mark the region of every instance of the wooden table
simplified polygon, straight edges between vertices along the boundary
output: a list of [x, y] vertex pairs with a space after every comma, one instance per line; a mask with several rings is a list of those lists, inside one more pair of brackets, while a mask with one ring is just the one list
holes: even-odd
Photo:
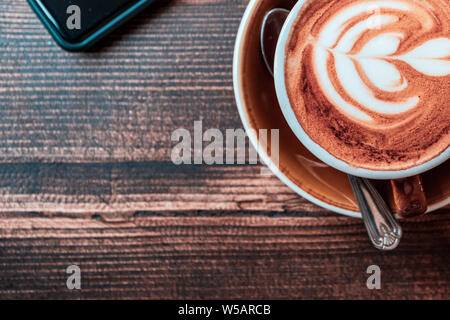
[[[253, 298], [425, 298], [450, 299], [450, 209], [403, 223], [405, 234], [403, 242], [395, 252], [381, 253], [371, 247], [361, 221], [328, 212], [299, 197], [275, 177], [260, 175], [261, 165], [190, 165], [176, 166], [171, 161], [171, 133], [178, 128], [192, 129], [195, 120], [202, 120], [204, 128], [241, 128], [241, 123], [236, 109], [232, 88], [232, 58], [235, 35], [248, 0], [183, 0], [161, 1], [106, 39], [98, 49], [82, 54], [65, 53], [57, 47], [24, 0], [0, 0], [0, 298], [150, 298], [154, 299]], [[82, 273], [82, 290], [66, 289], [66, 267], [73, 264], [80, 266]], [[372, 291], [366, 288], [367, 268], [378, 264], [382, 271], [382, 290]]]

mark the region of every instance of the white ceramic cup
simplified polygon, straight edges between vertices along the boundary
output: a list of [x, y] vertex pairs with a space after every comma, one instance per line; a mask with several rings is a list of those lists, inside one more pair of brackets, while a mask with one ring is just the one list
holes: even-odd
[[443, 163], [450, 158], [450, 146], [444, 152], [427, 162], [420, 165], [403, 170], [395, 170], [389, 171], [364, 169], [352, 166], [345, 162], [333, 156], [325, 149], [313, 141], [303, 129], [298, 121], [290, 103], [286, 89], [285, 78], [285, 50], [292, 26], [306, 0], [299, 0], [289, 15], [282, 29], [278, 42], [275, 56], [274, 69], [275, 87], [278, 100], [283, 114], [287, 122], [291, 129], [304, 146], [323, 162], [345, 173], [357, 176], [374, 179], [398, 179], [416, 175], [423, 173]]

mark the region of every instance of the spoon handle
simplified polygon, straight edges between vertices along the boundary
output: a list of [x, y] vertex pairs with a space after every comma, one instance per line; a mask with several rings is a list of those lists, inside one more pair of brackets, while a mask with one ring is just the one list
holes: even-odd
[[402, 234], [402, 230], [396, 219], [393, 216], [381, 196], [369, 180], [349, 175], [349, 179], [359, 206], [369, 237], [376, 248], [382, 250], [393, 250], [399, 245]]

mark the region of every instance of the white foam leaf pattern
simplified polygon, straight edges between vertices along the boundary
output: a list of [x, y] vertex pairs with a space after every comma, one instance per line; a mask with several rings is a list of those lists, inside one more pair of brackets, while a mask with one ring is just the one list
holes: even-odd
[[450, 39], [446, 38], [436, 38], [428, 41], [403, 56], [398, 57], [398, 59], [402, 60], [411, 65], [415, 69], [420, 72], [430, 76], [445, 76], [450, 74]]
[[[353, 61], [345, 55], [341, 54], [335, 54], [336, 72], [340, 82], [346, 91], [357, 101], [368, 108], [376, 112], [387, 114], [395, 114], [407, 111], [412, 108], [418, 103], [419, 99], [418, 97], [413, 97], [406, 99], [400, 103], [394, 103], [376, 98], [374, 94], [364, 83], [360, 77]], [[370, 79], [372, 82], [377, 81], [382, 85], [386, 85], [380, 83], [385, 75], [377, 71], [378, 72], [374, 78]], [[386, 65], [390, 64], [386, 62], [384, 66], [386, 71]], [[375, 73], [371, 73], [372, 76]]]
[[370, 59], [364, 58], [359, 61], [360, 64], [365, 73], [375, 86], [381, 90], [392, 92], [397, 92], [402, 90], [407, 87], [407, 83], [406, 79], [402, 76], [397, 68], [392, 64], [386, 61], [378, 59]]
[[[365, 32], [370, 26], [375, 23], [369, 21], [375, 20], [378, 25], [382, 26], [391, 24], [397, 22], [400, 18], [390, 15], [379, 15], [370, 17], [366, 20], [358, 23], [354, 26], [349, 29], [342, 37], [337, 44], [336, 49], [343, 52], [350, 52], [353, 47], [358, 40], [361, 34]], [[392, 46], [380, 46], [376, 42], [370, 42], [366, 45], [367, 49], [371, 50], [369, 54], [373, 54], [372, 49], [377, 54], [381, 55], [393, 53], [397, 50], [399, 43], [392, 43]], [[383, 38], [382, 42], [385, 43], [386, 42]], [[394, 41], [397, 39], [395, 37]]]
[[378, 36], [372, 39], [368, 42], [366, 44], [357, 56], [369, 56], [374, 57], [378, 56], [379, 57], [391, 55], [395, 53], [399, 49], [400, 42], [403, 37], [403, 35], [399, 33], [386, 33]]
[[421, 45], [402, 56], [397, 56], [393, 55], [398, 49], [403, 35], [398, 33], [387, 33], [378, 36], [368, 42], [358, 54], [353, 56], [353, 59], [359, 62], [367, 76], [375, 86], [382, 90], [390, 92], [401, 91], [407, 87], [407, 82], [396, 67], [392, 63], [387, 61], [401, 60], [407, 63], [421, 73], [431, 76], [444, 76], [450, 74], [450, 39], [446, 38], [439, 38], [430, 40]]
[[[337, 14], [322, 30], [315, 47], [315, 66], [316, 74], [325, 92], [332, 101], [344, 112], [363, 121], [371, 121], [372, 119], [367, 110], [388, 114], [395, 114], [405, 112], [417, 106], [420, 100], [419, 96], [412, 96], [396, 101], [383, 100], [373, 90], [373, 86], [385, 92], [398, 92], [407, 88], [408, 83], [397, 62], [402, 61], [408, 64], [417, 71], [429, 76], [445, 76], [450, 74], [450, 39], [445, 37], [430, 40], [418, 46], [405, 54], [397, 55], [401, 42], [404, 38], [404, 34], [397, 31], [386, 32], [378, 35], [367, 42], [359, 52], [355, 53], [352, 50], [363, 34], [372, 29], [372, 20], [377, 21], [379, 27], [385, 27], [399, 21], [399, 16], [376, 13], [346, 30], [349, 22], [352, 18], [367, 11], [367, 7], [358, 4]], [[347, 101], [335, 88], [326, 68], [330, 54], [334, 57], [335, 70], [337, 78], [343, 88], [362, 108]], [[408, 12], [414, 12], [413, 4], [402, 0], [374, 1], [372, 3], [382, 8]], [[426, 13], [421, 12], [422, 22], [424, 30], [428, 30], [431, 19]], [[362, 70], [363, 74], [358, 69], [358, 65]]]

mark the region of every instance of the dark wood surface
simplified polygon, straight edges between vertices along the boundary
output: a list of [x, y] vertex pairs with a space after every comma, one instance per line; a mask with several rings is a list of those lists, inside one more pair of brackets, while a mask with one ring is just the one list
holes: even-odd
[[[261, 166], [175, 166], [170, 162], [171, 132], [179, 127], [192, 128], [194, 120], [202, 120], [205, 128], [241, 128], [232, 90], [232, 58], [235, 35], [248, 0], [183, 0], [161, 1], [117, 31], [90, 53], [65, 53], [55, 45], [24, 0], [0, 0], [0, 191], [0, 298], [151, 298], [155, 299], [238, 298], [390, 298], [450, 299], [450, 208], [427, 216], [403, 222], [405, 238], [396, 252], [381, 253], [371, 247], [361, 221], [328, 212], [299, 197], [274, 177], [260, 175]], [[366, 286], [366, 267], [376, 264], [382, 268], [382, 291], [369, 291]], [[78, 264], [82, 271], [82, 289], [74, 292], [66, 288], [66, 266]]]

